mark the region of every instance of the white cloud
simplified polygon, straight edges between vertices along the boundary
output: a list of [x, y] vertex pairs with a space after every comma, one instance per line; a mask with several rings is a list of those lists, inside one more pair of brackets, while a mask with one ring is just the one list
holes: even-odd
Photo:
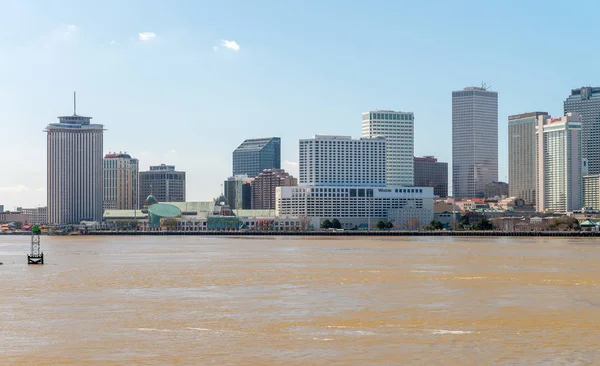
[[36, 188], [35, 191], [38, 192], [43, 192], [47, 189], [43, 187], [39, 187], [41, 188]]
[[234, 51], [239, 51], [240, 49], [240, 47], [238, 43], [234, 41], [230, 40], [222, 40], [221, 43], [222, 46], [226, 48], [230, 49]]
[[156, 34], [153, 32], [142, 32], [138, 34], [138, 39], [141, 41], [149, 41], [156, 37]]
[[71, 32], [76, 32], [78, 28], [77, 27], [76, 25], [67, 25], [67, 31], [73, 33]]
[[112, 40], [111, 42], [110, 40], [110, 45], [114, 45], [118, 43], [117, 42], [116, 40]]
[[168, 149], [168, 154], [176, 154], [177, 151], [174, 149], [170, 149], [169, 151]]
[[28, 187], [24, 186], [26, 185], [18, 184], [20, 185], [10, 186], [0, 187], [0, 192], [15, 193], [20, 193], [29, 191]]
[[298, 165], [298, 163], [297, 162], [293, 162], [291, 161], [285, 160], [284, 163], [286, 166], [293, 167], [297, 167]]

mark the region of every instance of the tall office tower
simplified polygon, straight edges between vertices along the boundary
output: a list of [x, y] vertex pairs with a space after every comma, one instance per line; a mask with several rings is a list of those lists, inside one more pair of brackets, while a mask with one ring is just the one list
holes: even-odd
[[250, 178], [246, 175], [238, 175], [234, 177], [231, 177], [224, 181], [224, 193], [227, 203], [231, 209], [251, 209], [251, 183], [254, 178]]
[[427, 156], [423, 157], [414, 157], [414, 185], [420, 187], [433, 187], [435, 196], [446, 198], [448, 195], [448, 163], [442, 162], [438, 162], [436, 158], [432, 156]]
[[0, 205], [0, 213], [4, 212], [4, 205]]
[[414, 148], [414, 114], [411, 112], [402, 112], [387, 110], [379, 110], [362, 113], [362, 137], [370, 138], [383, 137], [387, 140], [386, 167], [386, 184], [390, 186], [414, 186], [413, 168]]
[[583, 201], [582, 206], [587, 209], [592, 210], [600, 210], [600, 175], [583, 175]]
[[538, 163], [536, 168], [537, 172], [536, 210], [540, 212], [566, 212], [582, 209], [582, 174], [584, 170], [580, 145], [581, 141], [581, 117], [576, 113], [567, 113], [567, 115], [559, 118], [553, 118], [543, 115], [539, 116], [536, 130]]
[[583, 87], [578, 89], [573, 89], [570, 96], [564, 101], [564, 113], [575, 112], [581, 116], [581, 142], [582, 158], [587, 159], [588, 165], [588, 174], [593, 175], [600, 174], [600, 87]]
[[509, 196], [522, 199], [529, 204], [535, 204], [536, 190], [536, 165], [537, 161], [536, 144], [536, 126], [538, 117], [547, 118], [548, 113], [544, 112], [532, 112], [523, 114], [513, 115], [508, 117], [508, 166]]
[[249, 139], [244, 141], [233, 153], [233, 176], [247, 174], [249, 178], [254, 178], [265, 169], [277, 169], [281, 168], [281, 139], [277, 137], [269, 137], [271, 138]]
[[473, 87], [467, 87], [463, 91], [452, 91], [452, 168], [453, 196], [459, 198], [483, 198], [485, 190], [487, 184], [498, 180], [498, 93], [489, 91], [485, 88]]
[[138, 160], [125, 153], [110, 153], [104, 156], [104, 209], [131, 210], [140, 208], [139, 201], [139, 189], [138, 184], [139, 164]]
[[252, 209], [275, 209], [276, 195], [276, 187], [289, 186], [297, 186], [297, 179], [290, 175], [282, 169], [265, 169], [251, 182], [251, 201]]
[[353, 139], [348, 136], [331, 136], [317, 135], [310, 139], [300, 139], [299, 144], [299, 180], [301, 184], [341, 186], [386, 186], [386, 140], [382, 138], [367, 138]]
[[181, 171], [176, 171], [174, 165], [168, 165], [162, 164], [158, 166], [150, 166], [150, 170], [145, 172], [139, 172], [139, 198], [140, 206], [146, 205], [145, 200], [151, 194], [155, 197], [158, 202], [185, 202], [186, 198], [186, 173]]
[[60, 123], [50, 123], [45, 130], [47, 134], [47, 188], [48, 222], [52, 224], [59, 224], [78, 223], [85, 220], [101, 222], [103, 215], [103, 163], [102, 159], [103, 149], [103, 125], [90, 123], [92, 118], [77, 115], [74, 107], [74, 115], [58, 117]]

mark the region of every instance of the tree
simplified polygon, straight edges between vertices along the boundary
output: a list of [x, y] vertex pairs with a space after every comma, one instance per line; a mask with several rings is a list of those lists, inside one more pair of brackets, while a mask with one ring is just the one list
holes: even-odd
[[434, 220], [433, 219], [430, 223], [424, 226], [423, 227], [424, 230], [441, 230], [443, 229], [443, 225], [440, 221]]
[[386, 223], [382, 221], [378, 221], [376, 225], [376, 228], [379, 229], [385, 229], [386, 227]]
[[394, 226], [392, 222], [388, 221], [386, 224], [386, 229], [392, 229]]
[[177, 220], [175, 219], [170, 218], [164, 220], [164, 226], [169, 230], [175, 230], [177, 227]]
[[300, 229], [303, 231], [308, 231], [308, 230], [310, 226], [310, 218], [307, 216], [301, 216], [300, 219]]
[[494, 226], [493, 225], [489, 220], [485, 218], [481, 218], [480, 221], [472, 225], [472, 229], [475, 230], [493, 230]]
[[330, 219], [325, 219], [321, 224], [321, 228], [326, 229], [332, 228], [332, 223], [328, 220]]
[[342, 227], [341, 223], [340, 222], [337, 218], [334, 218], [331, 222], [331, 228], [337, 229], [341, 229]]
[[579, 221], [574, 217], [563, 217], [559, 218], [555, 218], [551, 220], [548, 226], [550, 228], [557, 228], [564, 231], [567, 230], [571, 231], [572, 230], [579, 230], [580, 228]]

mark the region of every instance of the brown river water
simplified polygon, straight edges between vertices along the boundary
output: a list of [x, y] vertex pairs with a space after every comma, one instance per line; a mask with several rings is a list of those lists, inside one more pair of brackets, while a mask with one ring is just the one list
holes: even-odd
[[600, 364], [600, 239], [564, 238], [511, 238], [393, 237], [388, 238], [222, 237], [41, 237], [47, 265], [27, 266], [28, 236], [5, 236], [0, 241], [0, 327], [0, 364], [61, 364], [318, 365], [477, 365], [484, 364], [563, 365]]

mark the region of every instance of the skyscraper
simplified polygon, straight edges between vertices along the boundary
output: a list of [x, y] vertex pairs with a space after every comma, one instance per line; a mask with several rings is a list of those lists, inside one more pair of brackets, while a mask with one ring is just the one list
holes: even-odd
[[413, 162], [414, 154], [414, 114], [411, 112], [403, 112], [387, 110], [379, 110], [362, 113], [362, 137], [370, 138], [381, 137], [385, 138], [387, 142], [386, 165], [386, 184], [390, 186], [414, 186], [414, 180]]
[[301, 139], [299, 143], [299, 180], [301, 184], [345, 186], [351, 185], [376, 186], [382, 187], [386, 185], [386, 140], [382, 138], [367, 138], [353, 139], [348, 136], [335, 136], [317, 135], [310, 139]]
[[163, 164], [156, 166], [151, 166], [149, 171], [139, 173], [139, 197], [140, 206], [144, 206], [146, 198], [151, 194], [155, 197], [158, 202], [185, 202], [186, 198], [186, 173], [181, 171], [176, 171], [174, 165], [168, 165]]
[[224, 193], [227, 203], [231, 209], [251, 209], [251, 183], [254, 178], [250, 178], [246, 175], [238, 175], [234, 177], [230, 177], [224, 181]]
[[125, 153], [110, 153], [104, 156], [104, 209], [113, 209], [124, 210], [139, 209], [139, 188], [138, 183], [139, 165], [138, 160]]
[[498, 180], [498, 93], [489, 91], [485, 88], [473, 87], [468, 87], [461, 91], [452, 91], [452, 185], [453, 196], [459, 198], [484, 197], [485, 188], [487, 184]]
[[414, 184], [418, 187], [434, 187], [434, 195], [444, 198], [448, 196], [448, 163], [442, 162], [438, 162], [436, 158], [432, 156], [428, 156], [424, 157], [414, 157]]
[[573, 89], [570, 96], [564, 101], [564, 113], [575, 112], [581, 116], [581, 144], [582, 158], [587, 159], [588, 165], [588, 174], [593, 175], [600, 174], [600, 87], [583, 87], [578, 89]]
[[547, 112], [533, 112], [516, 115], [508, 116], [508, 166], [509, 196], [522, 199], [529, 204], [534, 204], [536, 195], [536, 165], [537, 161], [536, 144], [536, 130], [537, 120], [539, 116], [545, 116], [542, 118], [547, 118]]
[[582, 208], [582, 183], [583, 163], [580, 145], [581, 139], [581, 117], [576, 113], [569, 113], [564, 117], [554, 118], [544, 115], [538, 116], [536, 133], [538, 162], [537, 167], [537, 175], [536, 208], [538, 212], [568, 212]]
[[244, 141], [233, 153], [233, 176], [247, 174], [249, 178], [254, 178], [265, 169], [277, 169], [281, 168], [281, 139], [277, 137], [269, 137], [271, 138], [249, 139]]
[[47, 187], [48, 221], [52, 224], [78, 223], [83, 220], [102, 221], [103, 213], [103, 125], [90, 123], [92, 117], [78, 116], [74, 107], [74, 115], [58, 117], [60, 123], [50, 123], [45, 130], [47, 134]]

